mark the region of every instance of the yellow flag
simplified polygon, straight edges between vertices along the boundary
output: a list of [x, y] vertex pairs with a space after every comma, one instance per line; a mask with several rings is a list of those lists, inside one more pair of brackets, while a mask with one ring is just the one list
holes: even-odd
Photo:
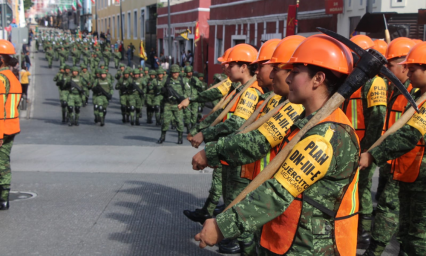
[[141, 41], [140, 46], [140, 58], [144, 58], [142, 59], [147, 60], [146, 53], [144, 49], [143, 41]]

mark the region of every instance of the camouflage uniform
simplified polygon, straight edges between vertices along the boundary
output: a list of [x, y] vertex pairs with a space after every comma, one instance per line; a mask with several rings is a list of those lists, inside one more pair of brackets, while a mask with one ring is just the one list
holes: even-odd
[[121, 54], [118, 50], [118, 48], [114, 53], [114, 60], [115, 68], [117, 69], [119, 65], [119, 63], [121, 59]]
[[[184, 85], [182, 80], [179, 76], [176, 80], [171, 76], [169, 76], [166, 81], [163, 88], [162, 88], [161, 92], [164, 97], [164, 120], [162, 124], [162, 131], [161, 136], [158, 143], [164, 142], [166, 133], [169, 128], [169, 124], [173, 119], [177, 122], [178, 140], [178, 144], [182, 144], [183, 132], [183, 116], [182, 111], [178, 110], [178, 105], [186, 96]], [[179, 73], [179, 68], [177, 64], [173, 64], [170, 69], [171, 73]], [[178, 95], [171, 95], [168, 91], [174, 90]]]
[[[355, 136], [355, 132], [346, 125], [329, 123], [322, 123], [309, 130], [301, 139], [314, 135], [319, 135], [323, 137], [330, 128], [334, 131], [330, 140], [333, 151], [331, 162], [324, 177], [305, 190], [303, 194], [329, 208], [338, 207], [345, 188], [354, 177], [358, 165], [359, 147]], [[258, 231], [265, 224], [279, 216], [285, 211], [295, 198], [277, 179], [273, 178], [268, 180], [251, 193], [242, 201], [227, 211], [217, 216], [217, 223], [225, 238], [233, 238]], [[302, 211], [295, 237], [290, 249], [285, 255], [335, 255], [335, 242], [333, 237], [334, 229], [325, 227], [333, 226], [333, 219], [303, 200]], [[261, 141], [251, 141], [249, 145], [254, 145], [250, 147], [244, 146], [251, 149], [239, 154], [247, 153], [249, 158], [254, 155], [253, 151], [262, 151], [266, 153], [268, 149], [262, 147]], [[302, 113], [302, 118], [296, 121], [290, 129], [303, 128], [312, 116], [306, 118]], [[258, 255], [277, 255], [260, 246], [258, 246]], [[230, 165], [232, 160], [238, 158], [234, 155], [230, 160], [220, 154], [220, 159], [227, 161]], [[261, 140], [267, 141], [264, 136], [255, 136]], [[240, 134], [235, 136], [241, 138], [248, 134]], [[221, 141], [233, 147], [225, 139]], [[257, 129], [253, 134], [260, 133]], [[236, 137], [231, 139], [236, 142]], [[219, 139], [217, 144], [222, 143]], [[250, 161], [255, 159], [246, 159]]]
[[[122, 122], [125, 123], [126, 121], [129, 122], [129, 119], [130, 109], [128, 109], [128, 95], [127, 90], [129, 86], [130, 86], [132, 82], [132, 78], [130, 76], [130, 71], [129, 69], [125, 69], [123, 75], [124, 73], [124, 75], [120, 77], [115, 87], [116, 90], [119, 90], [120, 100], [122, 118]], [[124, 78], [127, 73], [129, 76], [128, 78]]]
[[103, 55], [105, 66], [109, 66], [109, 64], [112, 54], [110, 50], [108, 49], [110, 48], [105, 48], [105, 52], [104, 50]]
[[[79, 74], [75, 75], [74, 74], [65, 82], [70, 84], [69, 87], [69, 93], [67, 101], [68, 111], [68, 115], [69, 121], [68, 125], [70, 126], [74, 125], [78, 126], [79, 124], [79, 120], [80, 108], [82, 107], [83, 101], [84, 90], [83, 89], [83, 80], [80, 76]], [[72, 72], [76, 72], [74, 71], [80, 72], [79, 68], [75, 67], [72, 70]]]
[[[204, 82], [204, 74], [200, 73], [198, 73], [198, 79], [200, 80], [202, 87], [201, 85], [201, 90], [197, 93], [199, 94], [203, 92], [207, 89], [207, 84], [208, 83]], [[198, 116], [197, 121], [202, 118], [203, 109], [205, 105], [205, 103], [199, 103], [198, 106]]]
[[[132, 126], [136, 120], [136, 125], [140, 125], [139, 120], [139, 115], [141, 108], [141, 101], [140, 94], [143, 94], [143, 85], [144, 81], [142, 80], [141, 82], [141, 78], [137, 78], [133, 77], [133, 82], [129, 87], [127, 91], [128, 91], [128, 108], [130, 108], [130, 121]], [[140, 71], [138, 69], [134, 69], [136, 70], [133, 70], [133, 75], [140, 75]], [[135, 111], [136, 113], [136, 119], [135, 116]]]
[[[399, 219], [399, 228], [398, 237], [401, 243], [400, 250], [400, 255], [426, 255], [426, 181], [426, 158], [423, 156], [418, 177], [414, 182], [409, 183], [393, 180], [391, 175], [391, 177], [386, 185], [383, 193], [379, 200], [379, 203], [376, 215], [384, 215], [380, 217], [388, 220], [388, 222], [376, 223], [373, 229], [373, 237], [375, 240], [374, 231], [383, 232], [389, 232], [398, 229], [393, 225], [398, 225], [397, 219]], [[407, 124], [388, 137], [377, 147], [370, 151], [375, 163], [379, 166], [385, 164], [387, 160], [395, 159], [407, 153], [413, 149], [421, 139], [425, 140], [426, 137], [415, 128]], [[412, 93], [414, 99], [418, 99], [421, 95], [420, 91]], [[375, 255], [379, 255], [377, 251], [373, 251]], [[379, 243], [378, 247], [386, 246]], [[370, 246], [369, 250], [375, 249]], [[423, 104], [422, 108], [426, 105]], [[383, 210], [379, 207], [383, 207]]]
[[[83, 88], [84, 92], [83, 105], [84, 107], [88, 103], [89, 95], [89, 91], [90, 85], [92, 82], [91, 75], [87, 70], [87, 66], [83, 63], [81, 65], [81, 70], [80, 75], [83, 80]], [[82, 71], [85, 69], [86, 71]]]
[[[110, 97], [111, 97], [113, 93], [113, 89], [112, 82], [106, 79], [103, 78], [97, 79], [93, 87], [93, 94], [96, 95], [94, 102], [94, 106], [95, 122], [100, 120], [101, 126], [104, 126], [105, 122], [105, 117], [107, 113], [107, 108], [109, 103], [109, 99], [103, 94], [101, 89], [98, 87], [101, 87], [107, 94], [108, 92]], [[101, 75], [102, 74], [106, 74], [106, 70], [100, 70]]]
[[147, 110], [147, 123], [152, 123], [152, 119], [155, 111], [154, 104], [155, 96], [157, 92], [157, 81], [154, 77], [153, 79], [152, 76], [156, 76], [157, 72], [154, 70], [150, 70], [149, 73], [150, 78], [146, 80], [146, 90], [145, 95]]
[[60, 64], [61, 66], [65, 64], [65, 63], [68, 58], [68, 54], [69, 54], [68, 50], [65, 49], [65, 47], [61, 47], [63, 48], [59, 51], [59, 56]]
[[[161, 89], [163, 88], [166, 81], [164, 77], [164, 70], [160, 67], [157, 71], [157, 75], [156, 79], [157, 83], [156, 88], [156, 95], [154, 99], [154, 109], [156, 121], [156, 125], [161, 125], [161, 123], [164, 117], [164, 111], [163, 96], [161, 93]], [[163, 75], [161, 78], [160, 80], [160, 75]]]
[[77, 47], [75, 46], [74, 46], [72, 51], [71, 52], [72, 59], [73, 65], [73, 66], [77, 66], [75, 65], [79, 64], [80, 60], [80, 54], [81, 54]]
[[[191, 102], [188, 107], [184, 110], [184, 117], [185, 125], [187, 128], [187, 133], [189, 133], [189, 128], [190, 130], [191, 126], [194, 126], [197, 121], [198, 111], [198, 103], [196, 102]], [[186, 87], [187, 95], [190, 98], [197, 95], [200, 90], [201, 92], [202, 88], [202, 83], [195, 77], [191, 75], [191, 77], [186, 76], [183, 79], [184, 82]], [[192, 67], [188, 66], [186, 67], [185, 68], [185, 73], [192, 73]]]

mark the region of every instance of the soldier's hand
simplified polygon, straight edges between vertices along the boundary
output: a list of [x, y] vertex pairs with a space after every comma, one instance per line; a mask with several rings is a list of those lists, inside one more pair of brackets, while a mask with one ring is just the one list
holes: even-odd
[[185, 110], [186, 106], [187, 108], [190, 102], [188, 98], [184, 99], [178, 106], [179, 110], [181, 110], [183, 107]]
[[362, 170], [372, 165], [373, 159], [372, 155], [370, 153], [366, 152], [364, 153], [362, 153], [360, 159], [359, 164], [359, 168]]
[[224, 238], [218, 226], [215, 218], [211, 218], [206, 220], [203, 226], [203, 228], [201, 232], [197, 234], [194, 238], [195, 240], [200, 242], [199, 245], [200, 248], [205, 248], [208, 244], [208, 246], [212, 246], [218, 243], [224, 239]]
[[191, 144], [192, 142], [193, 136], [190, 134], [187, 135], [187, 139]]
[[193, 170], [202, 170], [206, 168], [208, 164], [205, 150], [203, 150], [194, 155], [194, 156], [192, 160]]
[[199, 145], [203, 142], [204, 138], [202, 133], [200, 132], [194, 136], [193, 137], [191, 143], [193, 147], [198, 148]]
[[3, 139], [1, 139], [0, 142], [0, 148], [3, 144]]

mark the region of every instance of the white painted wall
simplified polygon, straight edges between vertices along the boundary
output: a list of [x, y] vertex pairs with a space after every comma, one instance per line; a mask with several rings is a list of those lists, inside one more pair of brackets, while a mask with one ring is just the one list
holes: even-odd
[[[373, 1], [373, 12], [387, 12], [410, 13], [417, 13], [419, 9], [426, 8], [426, 0], [400, 0], [403, 2], [398, 2], [398, 0], [370, 0]], [[344, 0], [344, 13], [338, 15], [337, 32], [347, 37], [348, 37], [352, 31], [350, 31], [350, 17], [360, 16], [361, 18], [366, 12], [366, 6], [367, 0]]]

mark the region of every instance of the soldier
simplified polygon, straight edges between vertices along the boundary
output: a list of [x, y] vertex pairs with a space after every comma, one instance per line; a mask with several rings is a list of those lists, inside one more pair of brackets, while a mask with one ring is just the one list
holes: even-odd
[[91, 51], [89, 50], [87, 46], [84, 46], [84, 50], [82, 52], [83, 60], [83, 64], [87, 67], [89, 64], [89, 60], [91, 55]]
[[183, 142], [182, 138], [183, 134], [183, 118], [182, 111], [179, 110], [178, 105], [179, 102], [186, 98], [183, 80], [179, 76], [180, 69], [178, 65], [173, 64], [170, 69], [171, 76], [168, 77], [162, 89], [162, 94], [164, 98], [164, 118], [161, 131], [161, 136], [157, 143], [161, 144], [165, 141], [165, 137], [170, 123], [173, 118], [177, 121], [178, 140], [177, 144], [182, 144]]
[[62, 46], [60, 42], [58, 41], [57, 41], [53, 48], [54, 52], [54, 60], [57, 61], [59, 60], [59, 51], [60, 51]]
[[[293, 148], [293, 152], [302, 152], [304, 159], [311, 160], [320, 173], [311, 179], [315, 175], [306, 176], [302, 169], [303, 165], [291, 165], [297, 180], [309, 180], [309, 186], [300, 186], [293, 179], [285, 180], [285, 171], [278, 171], [276, 175], [262, 184], [243, 200], [228, 210], [205, 222], [203, 230], [195, 238], [202, 248], [219, 242], [224, 238], [234, 238], [247, 233], [251, 233], [261, 229], [260, 246], [257, 247], [259, 255], [302, 255], [308, 253], [314, 255], [331, 255], [341, 252], [353, 256], [356, 252], [356, 243], [357, 215], [352, 215], [351, 209], [356, 206], [356, 202], [352, 202], [352, 196], [356, 191], [357, 169], [359, 146], [355, 132], [342, 110], [338, 108], [322, 122], [311, 128]], [[289, 64], [293, 65], [293, 70], [286, 80], [290, 86], [289, 99], [292, 103], [304, 105], [305, 110], [299, 119], [295, 121], [287, 134], [283, 144], [274, 146], [274, 150], [278, 151], [297, 134], [325, 103], [343, 82], [352, 69], [351, 53], [339, 41], [321, 35], [308, 38], [302, 42], [294, 53]], [[319, 148], [326, 158], [321, 166], [308, 154], [303, 153], [310, 142], [323, 144]], [[309, 198], [321, 209], [331, 207], [345, 218], [345, 222], [335, 220], [336, 215], [330, 216], [308, 203]], [[269, 126], [262, 131], [266, 134], [272, 123], [264, 123]], [[284, 167], [290, 164], [290, 157], [284, 161]], [[258, 149], [256, 143], [252, 144], [253, 152]], [[319, 57], [323, 62], [315, 62]], [[199, 168], [193, 165], [194, 170]], [[272, 137], [267, 137], [272, 141]]]
[[[343, 105], [342, 109], [354, 127], [360, 141], [361, 148], [361, 152], [364, 152], [370, 148], [377, 139], [381, 136], [385, 120], [387, 101], [387, 86], [385, 81], [381, 77], [376, 76], [355, 92]], [[369, 169], [359, 173], [359, 197], [360, 201], [359, 206], [358, 248], [365, 249], [368, 247], [370, 240], [369, 234], [371, 230], [371, 226], [373, 207], [371, 193], [372, 177], [377, 166], [371, 166]], [[373, 48], [375, 44], [368, 36], [362, 35], [358, 35], [351, 38], [351, 40], [365, 50]]]
[[0, 120], [2, 123], [0, 133], [0, 210], [5, 210], [9, 209], [9, 195], [11, 180], [11, 172], [10, 155], [15, 135], [20, 132], [19, 117], [19, 112], [18, 107], [21, 99], [22, 87], [19, 81], [12, 72], [10, 63], [17, 62], [17, 60], [9, 56], [16, 53], [13, 45], [8, 40], [0, 40], [0, 83], [1, 88], [0, 93], [4, 95], [2, 97], [3, 103], [0, 99], [0, 104], [4, 105], [4, 109], [0, 108], [0, 111], [4, 114], [0, 116], [4, 121]]
[[[202, 83], [195, 77], [193, 77], [193, 68], [190, 66], [186, 66], [185, 69], [186, 77], [183, 78], [184, 83], [185, 83], [187, 94], [190, 98], [195, 97], [199, 94], [198, 93], [202, 91]], [[197, 122], [198, 110], [198, 104], [197, 102], [193, 102], [189, 104], [189, 105], [184, 111], [184, 116], [185, 126], [187, 130], [188, 135], [191, 128], [191, 127], [195, 126], [196, 122]]]
[[121, 60], [121, 54], [118, 49], [119, 48], [115, 49], [114, 56], [114, 60], [115, 68], [118, 69], [120, 60]]
[[69, 94], [70, 84], [66, 82], [69, 81], [71, 76], [71, 69], [68, 65], [64, 65], [64, 69], [65, 71], [62, 77], [62, 81], [61, 81], [59, 86], [61, 93], [60, 100], [62, 111], [62, 123], [66, 123], [68, 121], [69, 117], [67, 111], [67, 103]]
[[73, 66], [77, 66], [75, 65], [79, 64], [80, 60], [80, 52], [75, 44], [72, 49], [71, 54], [72, 58]]
[[157, 75], [156, 79], [157, 83], [156, 88], [156, 95], [154, 99], [154, 109], [156, 121], [156, 126], [161, 126], [161, 123], [164, 117], [164, 111], [163, 96], [161, 93], [162, 88], [164, 87], [164, 82], [165, 84], [166, 80], [163, 76], [164, 76], [164, 70], [160, 67], [157, 71]]
[[48, 67], [51, 68], [52, 68], [52, 61], [54, 53], [52, 47], [50, 46], [46, 48], [46, 56], [48, 63]]
[[[133, 126], [135, 121], [136, 125], [140, 125], [139, 119], [139, 115], [142, 108], [141, 103], [141, 95], [143, 95], [143, 87], [144, 80], [140, 78], [140, 72], [137, 68], [133, 72], [133, 83], [129, 86], [128, 91], [129, 96], [127, 97], [129, 98], [128, 103], [128, 108], [130, 108], [130, 122]], [[136, 111], [136, 115], [135, 117], [135, 113]]]
[[56, 82], [56, 86], [58, 87], [59, 95], [60, 98], [61, 96], [61, 85], [60, 87], [62, 79], [62, 78], [65, 72], [65, 65], [61, 65], [63, 66], [60, 66], [60, 70], [55, 76], [53, 79], [54, 82]]
[[68, 53], [70, 53], [66, 50], [65, 46], [62, 46], [61, 50], [59, 52], [59, 58], [60, 64], [61, 66], [65, 64], [65, 62], [68, 58]]
[[[398, 195], [400, 186], [398, 181], [394, 180], [392, 173], [392, 166], [390, 162], [380, 165], [379, 174], [379, 183], [376, 196], [378, 203], [376, 208], [374, 225], [371, 229], [371, 235], [370, 244], [364, 255], [381, 255], [392, 238], [397, 233], [400, 217], [399, 213], [400, 209], [400, 203]], [[392, 41], [389, 45], [385, 56], [388, 61], [388, 67], [393, 74], [402, 82], [409, 92], [414, 93], [413, 87], [408, 75], [409, 71], [407, 65], [401, 64], [409, 52], [414, 47], [415, 42], [408, 38], [401, 37]], [[402, 94], [392, 85], [389, 86], [393, 88], [389, 96], [384, 129], [386, 131], [398, 120], [402, 113], [408, 102]], [[374, 163], [379, 163], [375, 161]]]
[[81, 64], [81, 68], [80, 77], [82, 78], [83, 82], [84, 97], [83, 102], [83, 107], [85, 107], [87, 105], [89, 97], [89, 89], [91, 86], [90, 84], [92, 83], [91, 76], [92, 75], [88, 72], [87, 71], [87, 66], [83, 63]]
[[[379, 166], [385, 165], [388, 160], [392, 160], [392, 171], [391, 176], [398, 189], [396, 195], [391, 195], [386, 193], [389, 182], [389, 180], [378, 202], [385, 196], [398, 197], [399, 204], [399, 226], [398, 237], [401, 244], [400, 247], [399, 255], [426, 255], [425, 236], [426, 238], [426, 206], [426, 188], [425, 179], [426, 175], [424, 149], [426, 139], [424, 126], [426, 117], [425, 112], [425, 101], [419, 104], [420, 112], [414, 114], [408, 122], [396, 132], [390, 135], [377, 147], [361, 155], [360, 164], [360, 168], [365, 168], [369, 166], [374, 162]], [[417, 99], [426, 92], [426, 71], [424, 67], [426, 63], [423, 58], [426, 53], [426, 43], [421, 43], [414, 46], [403, 61], [398, 64], [408, 66], [408, 75], [413, 87], [419, 89], [412, 93], [413, 97]], [[364, 255], [379, 255], [371, 245]], [[388, 53], [391, 49], [392, 41], [389, 46]], [[381, 230], [381, 232], [387, 232], [387, 230]]]
[[157, 83], [156, 76], [157, 72], [155, 70], [151, 69], [149, 72], [149, 79], [145, 80], [146, 84], [146, 91], [145, 95], [147, 110], [147, 123], [150, 124], [152, 123], [152, 118], [154, 114], [155, 109], [154, 100], [156, 96], [156, 91]]
[[107, 74], [107, 80], [109, 80], [112, 84], [114, 80], [113, 76], [109, 73], [109, 67], [105, 67], [104, 70], [106, 70]]
[[130, 121], [129, 119], [130, 109], [127, 108], [128, 102], [128, 96], [127, 91], [132, 82], [132, 78], [130, 78], [130, 73], [131, 73], [129, 69], [125, 69], [123, 73], [123, 76], [120, 77], [115, 87], [116, 90], [119, 90], [120, 100], [122, 118], [122, 122], [125, 123]]
[[146, 67], [144, 69], [144, 76], [145, 80], [149, 80], [150, 77], [148, 73], [149, 73], [149, 69], [150, 68]]
[[121, 78], [126, 66], [123, 64], [119, 64], [119, 69], [118, 69], [116, 74], [115, 77], [115, 78], [117, 81]]
[[112, 53], [110, 52], [110, 48], [106, 47], [103, 53], [104, 65], [107, 67], [109, 67], [109, 64]]
[[100, 72], [101, 78], [96, 81], [94, 86], [93, 89], [94, 95], [96, 95], [95, 101], [94, 102], [94, 106], [95, 122], [96, 124], [99, 120], [101, 126], [105, 126], [105, 117], [107, 113], [107, 109], [109, 101], [112, 97], [113, 93], [113, 87], [111, 82], [106, 79], [106, 71], [104, 70], [100, 70]]
[[100, 59], [100, 58], [97, 52], [94, 52], [93, 55], [91, 62], [92, 62], [92, 66], [93, 68], [97, 68], [99, 67]]
[[[198, 93], [200, 93], [204, 92], [207, 88], [207, 84], [204, 80], [204, 74], [202, 73], [198, 73], [198, 78], [200, 81], [202, 85], [201, 90], [202, 91]], [[197, 121], [202, 118], [203, 109], [205, 105], [205, 103], [199, 103], [198, 110], [198, 117]]]
[[79, 119], [80, 109], [83, 104], [83, 97], [84, 93], [83, 84], [83, 79], [79, 75], [80, 69], [77, 67], [72, 67], [72, 75], [69, 79], [64, 82], [68, 83], [69, 93], [67, 102], [68, 110], [68, 126], [73, 126], [71, 125], [79, 126]]

